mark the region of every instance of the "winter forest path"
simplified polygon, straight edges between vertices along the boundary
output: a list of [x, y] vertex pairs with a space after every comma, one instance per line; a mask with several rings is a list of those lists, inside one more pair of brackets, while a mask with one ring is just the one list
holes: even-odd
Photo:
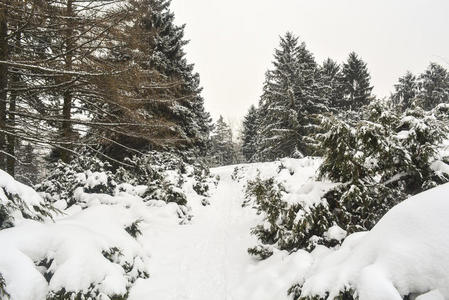
[[213, 170], [221, 179], [210, 200], [211, 205], [204, 207], [200, 205], [193, 207], [193, 218], [190, 224], [180, 226], [176, 224], [155, 224], [144, 230], [144, 243], [151, 255], [150, 274], [150, 279], [141, 282], [131, 293], [131, 299], [180, 300], [237, 300], [242, 298], [235, 295], [251, 267], [257, 262], [247, 254], [247, 248], [254, 245], [256, 241], [250, 234], [250, 228], [259, 222], [253, 209], [242, 208], [243, 194], [243, 185], [232, 180], [230, 176], [232, 170], [228, 167], [224, 167]]

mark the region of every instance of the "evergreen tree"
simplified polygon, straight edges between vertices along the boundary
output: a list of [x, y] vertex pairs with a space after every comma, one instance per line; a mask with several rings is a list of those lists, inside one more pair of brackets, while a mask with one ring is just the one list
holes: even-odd
[[232, 131], [228, 124], [224, 120], [222, 116], [220, 116], [215, 125], [211, 138], [211, 144], [210, 151], [211, 163], [213, 166], [217, 166], [228, 165], [233, 164], [237, 162], [237, 154], [235, 144], [234, 146]]
[[273, 61], [274, 69], [267, 71], [263, 92], [259, 105], [264, 114], [260, 114], [259, 123], [260, 129], [257, 144], [257, 160], [273, 160], [284, 157], [290, 156], [298, 150], [301, 137], [300, 134], [300, 126], [296, 109], [297, 105], [296, 101], [300, 93], [300, 87], [299, 82], [300, 74], [299, 65], [297, 60], [298, 50], [298, 38], [289, 32], [285, 36], [281, 38], [279, 49], [275, 49], [274, 62]]
[[426, 110], [430, 110], [434, 108], [441, 103], [449, 103], [449, 75], [446, 69], [439, 65], [435, 63], [431, 63], [428, 68], [424, 73], [419, 76], [419, 92], [418, 96], [419, 100], [419, 104]]
[[187, 62], [183, 48], [188, 43], [184, 39], [184, 26], [178, 26], [174, 24], [174, 15], [169, 9], [170, 1], [164, 0], [131, 0], [126, 8], [127, 13], [130, 17], [120, 30], [125, 38], [121, 39], [120, 44], [110, 52], [111, 60], [133, 66], [139, 76], [125, 84], [124, 91], [128, 96], [124, 101], [132, 104], [135, 108], [130, 112], [115, 110], [112, 115], [123, 114], [127, 115], [131, 119], [140, 122], [150, 122], [153, 127], [140, 130], [132, 130], [134, 136], [128, 137], [122, 132], [117, 132], [109, 136], [103, 143], [102, 152], [118, 160], [136, 153], [133, 149], [143, 152], [150, 149], [165, 150], [187, 150], [197, 156], [205, 153], [210, 131], [210, 116], [204, 109], [204, 100], [201, 95], [199, 75], [193, 71], [193, 65]]
[[395, 84], [395, 91], [391, 97], [394, 105], [399, 108], [403, 111], [411, 107], [414, 100], [418, 93], [418, 86], [416, 78], [417, 77], [410, 72], [407, 72], [404, 76], [400, 77], [397, 84]]
[[148, 3], [151, 9], [151, 13], [145, 16], [145, 21], [148, 29], [157, 33], [152, 36], [150, 43], [152, 45], [150, 63], [161, 73], [173, 79], [174, 83], [178, 82], [173, 90], [173, 95], [176, 101], [174, 105], [168, 106], [168, 110], [164, 113], [170, 113], [172, 117], [182, 133], [181, 135], [188, 141], [185, 143], [188, 147], [195, 146], [200, 153], [205, 153], [207, 142], [211, 128], [210, 121], [211, 123], [210, 115], [204, 110], [204, 100], [201, 95], [201, 91], [199, 74], [194, 71], [194, 65], [187, 62], [185, 57], [184, 46], [189, 43], [184, 38], [184, 31], [185, 25], [180, 26], [174, 25], [174, 13], [169, 10], [171, 0], [140, 0], [146, 3]]
[[242, 140], [242, 150], [245, 160], [249, 162], [256, 152], [256, 148], [257, 126], [257, 116], [258, 112], [255, 106], [251, 105], [248, 112], [243, 121]]
[[288, 32], [285, 37], [281, 37], [280, 46], [275, 51], [273, 66], [273, 70], [267, 71], [263, 92], [260, 100], [259, 109], [257, 147], [255, 161], [273, 160], [284, 157], [298, 157], [312, 152], [311, 142], [308, 137], [312, 135], [316, 129], [315, 115], [327, 110], [319, 94], [318, 70], [312, 54], [307, 49], [304, 43], [298, 44], [298, 38]]
[[366, 64], [355, 52], [351, 52], [346, 63], [343, 64], [342, 75], [341, 79], [344, 96], [344, 100], [343, 107], [347, 109], [358, 110], [363, 106], [369, 104], [372, 98], [371, 93], [373, 87], [370, 84], [370, 76]]
[[328, 57], [323, 63], [320, 69], [320, 95], [328, 105], [329, 109], [333, 110], [337, 110], [343, 106], [342, 99], [343, 101], [343, 94], [341, 82], [341, 69], [338, 63]]

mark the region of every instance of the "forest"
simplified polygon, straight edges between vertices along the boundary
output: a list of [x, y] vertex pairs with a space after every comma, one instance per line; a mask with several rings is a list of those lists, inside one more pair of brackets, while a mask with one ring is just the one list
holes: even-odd
[[329, 58], [320, 63], [296, 32], [281, 33], [271, 62], [267, 62], [265, 78], [257, 105], [250, 106], [237, 131], [221, 115], [215, 122], [205, 107], [200, 77], [186, 53], [185, 25], [178, 25], [168, 0], [7, 0], [0, 2], [0, 246], [0, 299], [16, 300], [97, 299], [107, 300], [172, 299], [292, 299], [296, 300], [337, 299], [449, 299], [449, 240], [447, 236], [449, 203], [449, 72], [444, 65], [432, 62], [419, 74], [407, 72], [392, 83], [391, 95], [381, 98], [375, 95], [369, 67], [360, 54], [349, 51], [343, 62]]

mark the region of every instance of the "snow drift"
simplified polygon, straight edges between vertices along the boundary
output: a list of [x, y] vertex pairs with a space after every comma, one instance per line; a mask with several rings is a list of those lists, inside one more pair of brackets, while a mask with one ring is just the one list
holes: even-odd
[[449, 225], [449, 184], [445, 184], [410, 198], [391, 209], [370, 232], [353, 234], [346, 239], [340, 249], [315, 261], [303, 284], [301, 297], [314, 296], [325, 297], [328, 292], [331, 300], [342, 291], [351, 290], [362, 300], [399, 299], [407, 295], [420, 295], [430, 292], [436, 297], [431, 299], [449, 298], [449, 236], [447, 232]]

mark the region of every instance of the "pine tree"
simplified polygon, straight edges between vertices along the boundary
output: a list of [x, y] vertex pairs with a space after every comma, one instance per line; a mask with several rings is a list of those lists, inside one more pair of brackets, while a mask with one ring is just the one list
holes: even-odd
[[284, 157], [290, 156], [298, 150], [301, 137], [300, 134], [300, 126], [296, 109], [297, 105], [296, 101], [300, 93], [300, 87], [299, 82], [300, 74], [299, 65], [297, 60], [298, 50], [298, 38], [287, 32], [286, 36], [281, 38], [279, 49], [275, 49], [274, 62], [273, 61], [274, 69], [267, 71], [264, 87], [259, 106], [264, 113], [260, 115], [259, 122], [260, 128], [257, 145], [257, 160], [273, 160]]
[[313, 150], [313, 141], [308, 138], [316, 132], [316, 115], [328, 109], [319, 94], [319, 72], [313, 56], [307, 49], [305, 43], [298, 44], [298, 38], [291, 33], [287, 33], [281, 40], [279, 48], [275, 50], [273, 69], [267, 72], [264, 87], [259, 106], [257, 149], [254, 159], [259, 161], [268, 160], [273, 160], [284, 157], [296, 157], [311, 154]]
[[370, 84], [370, 76], [366, 64], [355, 52], [351, 52], [346, 63], [343, 64], [342, 75], [342, 86], [344, 94], [344, 101], [343, 106], [345, 109], [358, 110], [363, 106], [369, 104], [372, 98], [371, 93], [373, 87]]
[[247, 114], [244, 118], [243, 122], [242, 139], [242, 150], [244, 157], [249, 162], [256, 152], [257, 125], [258, 112], [255, 106], [251, 105]]
[[132, 101], [141, 104], [141, 108], [136, 110], [140, 114], [134, 118], [160, 120], [165, 127], [154, 128], [151, 132], [145, 132], [147, 136], [137, 136], [131, 139], [124, 139], [123, 134], [113, 137], [114, 142], [106, 144], [105, 152], [116, 157], [123, 158], [123, 149], [115, 143], [119, 141], [127, 147], [145, 151], [149, 149], [167, 150], [174, 149], [188, 150], [194, 152], [198, 155], [205, 153], [210, 131], [210, 116], [204, 109], [204, 100], [201, 95], [199, 75], [193, 71], [193, 65], [187, 62], [183, 48], [188, 43], [184, 39], [184, 26], [178, 26], [174, 24], [174, 15], [169, 9], [170, 1], [164, 0], [138, 0], [130, 2], [128, 9], [132, 17], [123, 31], [125, 38], [117, 52], [113, 54], [116, 59], [121, 59], [137, 65], [145, 75], [140, 80], [141, 84], [133, 89], [138, 92]]
[[449, 75], [446, 69], [439, 65], [435, 63], [431, 63], [428, 68], [424, 73], [419, 76], [419, 92], [418, 96], [419, 100], [419, 104], [426, 110], [430, 110], [434, 108], [441, 103], [449, 103]]
[[220, 116], [215, 125], [211, 138], [211, 144], [210, 151], [211, 163], [213, 166], [217, 166], [228, 165], [236, 163], [237, 157], [236, 149], [233, 140], [232, 130], [229, 126], [224, 120], [222, 116]]
[[144, 0], [143, 2], [149, 2], [152, 9], [151, 14], [146, 16], [147, 25], [149, 29], [156, 32], [151, 42], [153, 46], [151, 53], [151, 64], [161, 73], [180, 83], [175, 88], [173, 94], [177, 103], [168, 109], [186, 140], [187, 147], [195, 146], [200, 153], [206, 152], [206, 145], [209, 135], [211, 129], [210, 124], [211, 121], [210, 116], [204, 109], [204, 100], [201, 95], [201, 91], [199, 74], [194, 71], [194, 65], [187, 62], [185, 57], [184, 46], [189, 43], [184, 38], [184, 31], [185, 25], [179, 26], [174, 24], [174, 14], [169, 10], [171, 0]]
[[320, 95], [328, 105], [329, 109], [335, 111], [342, 107], [343, 94], [341, 80], [341, 69], [337, 62], [329, 58], [323, 62], [323, 63], [320, 69]]
[[397, 84], [395, 84], [395, 92], [392, 94], [391, 99], [394, 105], [399, 108], [403, 111], [411, 107], [414, 100], [418, 93], [418, 86], [416, 78], [417, 77], [410, 72], [407, 72], [404, 76], [400, 77]]

